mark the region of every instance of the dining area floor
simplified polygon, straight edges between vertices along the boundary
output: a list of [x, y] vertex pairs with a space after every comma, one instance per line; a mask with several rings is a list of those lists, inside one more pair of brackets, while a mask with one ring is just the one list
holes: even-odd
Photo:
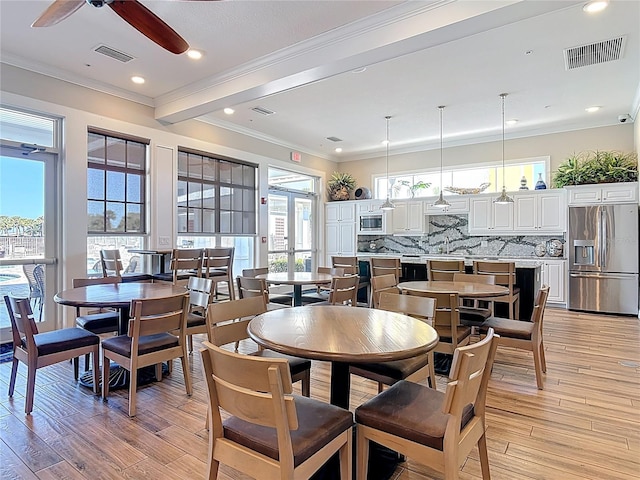
[[[580, 313], [547, 307], [543, 329], [547, 366], [543, 390], [537, 390], [532, 353], [503, 347], [498, 348], [487, 396], [487, 436], [491, 474], [494, 480], [545, 479], [640, 479], [640, 325], [638, 318]], [[127, 413], [127, 390], [114, 390], [106, 403], [87, 388], [74, 384], [71, 363], [64, 362], [38, 370], [34, 408], [31, 415], [24, 415], [25, 368], [21, 364], [13, 399], [7, 396], [11, 362], [0, 364], [0, 478], [45, 479], [205, 479], [208, 443], [205, 419], [207, 408], [206, 388], [198, 348], [204, 335], [194, 337], [195, 347], [192, 361], [193, 397], [185, 396], [180, 363], [174, 362], [173, 373], [161, 381], [138, 388], [138, 415], [131, 419]], [[311, 396], [328, 402], [330, 387], [329, 363], [313, 361], [311, 378]], [[442, 475], [409, 460], [400, 464], [392, 478], [400, 480], [442, 479]], [[352, 375], [350, 406], [352, 410], [377, 393], [377, 383]], [[477, 452], [474, 448], [460, 471], [460, 479], [480, 479], [481, 473]], [[223, 480], [248, 478], [223, 464], [218, 478]], [[444, 391], [447, 378], [438, 375], [438, 390]]]

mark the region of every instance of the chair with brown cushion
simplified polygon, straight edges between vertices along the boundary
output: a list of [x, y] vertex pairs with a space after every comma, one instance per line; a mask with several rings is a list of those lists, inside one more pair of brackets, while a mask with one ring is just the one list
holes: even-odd
[[388, 274], [394, 274], [396, 278], [396, 282], [399, 282], [402, 275], [401, 264], [400, 259], [398, 258], [371, 257], [370, 260], [371, 277], [373, 277]]
[[397, 287], [398, 283], [396, 276], [393, 274], [389, 273], [381, 275], [371, 277], [372, 292], [371, 296], [373, 304], [373, 308], [379, 308], [379, 300], [381, 292], [397, 293], [401, 293]]
[[241, 277], [236, 277], [239, 299], [246, 298], [255, 297], [259, 296], [263, 298], [268, 310], [273, 310], [287, 308], [290, 304], [291, 300], [289, 297], [289, 305], [280, 304], [271, 302], [267, 283], [265, 279], [261, 278]]
[[[268, 305], [276, 303], [281, 304], [287, 306], [291, 306], [292, 300], [292, 295], [274, 293], [272, 288], [267, 284], [267, 288], [269, 292], [269, 296]], [[242, 272], [242, 277], [247, 277], [254, 278], [259, 275], [263, 275], [269, 273], [268, 267], [257, 267], [259, 268], [243, 269]], [[238, 292], [239, 296], [241, 294]]]
[[446, 393], [411, 382], [401, 381], [357, 408], [355, 412], [357, 427], [357, 480], [367, 479], [369, 441], [386, 446], [419, 463], [443, 473], [446, 480], [459, 479], [458, 471], [477, 444], [483, 480], [490, 480], [490, 475], [486, 436], [485, 410], [487, 387], [498, 341], [490, 329], [487, 336], [479, 342], [455, 350]]
[[189, 353], [193, 352], [193, 335], [198, 334], [208, 334], [208, 327], [206, 321], [208, 308], [210, 304], [210, 299], [212, 291], [213, 283], [210, 279], [199, 277], [189, 277], [187, 288], [189, 292], [189, 309], [187, 319], [186, 335], [188, 340]]
[[[111, 337], [102, 341], [102, 378], [109, 378], [110, 359], [129, 371], [129, 416], [136, 416], [137, 373], [139, 368], [151, 365], [156, 365], [156, 378], [159, 382], [162, 378], [162, 362], [180, 358], [181, 360], [185, 386], [187, 395], [191, 396], [192, 390], [185, 336], [190, 297], [186, 294], [163, 298], [141, 299], [131, 301], [131, 316], [127, 335]], [[109, 382], [102, 382], [102, 390], [103, 400], [107, 399], [109, 391]]]
[[535, 302], [530, 322], [492, 317], [484, 324], [482, 328], [493, 328], [497, 334], [501, 335], [498, 344], [506, 346], [532, 351], [533, 354], [537, 385], [538, 389], [542, 390], [544, 386], [543, 381], [543, 372], [546, 373], [546, 361], [544, 351], [544, 347], [542, 330], [544, 313], [549, 292], [549, 286], [543, 286], [538, 292]]
[[[247, 331], [247, 324], [255, 316], [267, 312], [263, 297], [255, 296], [227, 302], [220, 302], [211, 305], [208, 315], [209, 321], [209, 342], [219, 346], [235, 343], [235, 350], [237, 353], [240, 341], [249, 339]], [[258, 348], [252, 355], [272, 358], [285, 359], [289, 362], [291, 377], [293, 382], [301, 381], [302, 395], [310, 397], [310, 382], [311, 360], [282, 354], [265, 349]], [[224, 322], [234, 321], [232, 324]]]
[[[303, 305], [309, 303], [314, 303], [318, 302], [327, 301], [329, 296], [330, 290], [330, 285], [317, 285], [315, 293], [304, 292], [302, 298]], [[337, 268], [329, 267], [317, 267], [317, 272], [327, 274], [333, 276], [345, 276], [344, 268], [335, 267]]]
[[501, 262], [479, 261], [473, 261], [473, 272], [477, 275], [493, 275], [495, 278], [495, 284], [508, 287], [509, 292], [506, 296], [488, 298], [483, 300], [491, 302], [508, 304], [508, 319], [519, 319], [520, 302], [519, 288], [515, 286], [515, 262]]
[[[492, 308], [479, 307], [479, 301], [475, 299], [469, 299], [472, 305], [464, 305], [465, 299], [460, 297], [461, 304], [459, 308], [461, 324], [474, 327], [482, 325], [492, 314]], [[480, 275], [461, 273], [456, 272], [453, 277], [453, 281], [488, 284], [495, 285], [495, 276], [491, 275]]]
[[357, 256], [332, 256], [332, 268], [342, 268], [344, 271], [344, 275], [358, 275], [360, 277], [358, 285], [358, 290], [365, 289], [366, 297], [366, 304], [370, 306], [370, 280], [365, 276], [360, 276], [360, 272], [359, 262]]
[[91, 332], [75, 327], [39, 333], [28, 298], [17, 298], [10, 295], [4, 297], [11, 325], [13, 345], [13, 359], [8, 391], [9, 397], [13, 396], [19, 362], [23, 362], [27, 368], [27, 379], [25, 401], [25, 413], [30, 414], [33, 410], [36, 370], [43, 367], [67, 360], [73, 359], [74, 377], [77, 382], [78, 376], [78, 357], [87, 354], [93, 354], [93, 377], [94, 393], [98, 392], [97, 388], [99, 383], [99, 354], [100, 338]]
[[228, 296], [230, 300], [235, 300], [235, 294], [232, 269], [233, 265], [234, 251], [234, 247], [216, 247], [214, 248], [206, 248], [204, 251], [204, 257], [202, 266], [205, 278], [210, 278], [214, 283], [213, 291], [216, 298], [218, 298], [218, 284], [226, 281], [228, 289]]
[[[351, 412], [325, 402], [293, 395], [289, 367], [285, 359], [263, 358], [230, 352], [205, 341], [202, 357], [208, 390], [210, 423], [207, 479], [217, 479], [220, 463], [228, 465], [248, 476], [261, 479], [308, 479], [335, 453], [339, 452], [341, 479], [351, 479], [352, 432], [353, 418]], [[230, 415], [223, 421], [221, 409]]]
[[[432, 388], [436, 388], [433, 352], [407, 359], [376, 363], [360, 363], [350, 365], [350, 373], [378, 382], [378, 392], [383, 392], [383, 385], [392, 385], [401, 380], [421, 381], [427, 378]], [[382, 292], [379, 297], [379, 309], [400, 313], [421, 319], [431, 325], [435, 314], [435, 301], [430, 298], [406, 295], [388, 292]]]
[[347, 275], [349, 276], [333, 277], [330, 284], [329, 299], [325, 302], [312, 303], [313, 306], [330, 305], [346, 305], [356, 307], [357, 303], [358, 286], [359, 278], [357, 275]]
[[427, 277], [429, 281], [452, 281], [455, 272], [464, 273], [465, 271], [464, 260], [439, 260], [429, 259], [427, 262]]
[[[98, 335], [117, 332], [119, 320], [119, 312], [107, 309], [99, 309], [96, 311], [89, 311], [83, 314], [81, 307], [76, 307], [76, 326]], [[76, 278], [72, 280], [73, 289], [90, 285], [111, 284], [116, 284], [121, 282], [121, 277], [111, 276], [110, 277]], [[89, 366], [90, 354], [85, 355], [85, 370], [88, 370]]]
[[469, 343], [471, 334], [471, 327], [460, 324], [459, 309], [459, 295], [455, 292], [428, 293], [408, 291], [408, 295], [413, 295], [433, 298], [436, 302], [436, 313], [433, 325], [439, 336], [439, 341], [434, 351], [440, 353], [453, 354], [456, 348], [463, 346]]

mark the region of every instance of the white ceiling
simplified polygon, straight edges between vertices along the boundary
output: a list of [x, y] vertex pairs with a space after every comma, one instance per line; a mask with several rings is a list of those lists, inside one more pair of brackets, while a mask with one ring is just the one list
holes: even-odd
[[[581, 10], [584, 2], [531, 0], [351, 1], [332, 0], [312, 1], [231, 0], [215, 1], [142, 1], [193, 46], [206, 52], [199, 62], [167, 52], [130, 27], [110, 9], [85, 6], [54, 27], [31, 29], [30, 24], [49, 6], [49, 1], [0, 0], [0, 49], [1, 61], [154, 106], [157, 120], [170, 123], [196, 118], [295, 149], [339, 161], [380, 156], [385, 135], [385, 115], [392, 115], [390, 126], [391, 149], [393, 153], [439, 147], [439, 105], [444, 105], [444, 144], [450, 146], [499, 139], [502, 131], [500, 93], [506, 92], [506, 118], [519, 121], [505, 130], [510, 138], [618, 124], [618, 115], [629, 114], [635, 119], [640, 101], [640, 1], [615, 0], [599, 15], [588, 15]], [[611, 39], [624, 35], [625, 45], [621, 59], [570, 70], [565, 69], [563, 49]], [[135, 58], [125, 64], [92, 51], [102, 43]], [[142, 86], [131, 83], [130, 76], [139, 74], [148, 80]], [[267, 117], [251, 110], [258, 105], [276, 113]], [[230, 117], [221, 111], [228, 105], [237, 111]], [[589, 115], [584, 108], [595, 105], [603, 108]], [[331, 142], [325, 137], [339, 137], [342, 142]], [[338, 145], [344, 149], [339, 155], [333, 151]], [[352, 71], [366, 66], [361, 74]]]

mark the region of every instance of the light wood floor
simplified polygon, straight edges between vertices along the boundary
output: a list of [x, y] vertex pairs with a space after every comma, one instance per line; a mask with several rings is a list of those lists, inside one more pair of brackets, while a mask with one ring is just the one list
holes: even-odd
[[[537, 391], [531, 353], [502, 348], [498, 350], [488, 397], [487, 432], [492, 478], [496, 480], [543, 479], [575, 480], [580, 479], [616, 480], [640, 478], [640, 326], [638, 318], [580, 314], [549, 308], [545, 316], [544, 334], [548, 367], [544, 391]], [[21, 365], [15, 398], [9, 399], [6, 394], [11, 364], [0, 364], [0, 478], [51, 479], [204, 479], [208, 442], [204, 424], [206, 397], [199, 357], [193, 358], [194, 396], [186, 398], [178, 361], [170, 379], [140, 389], [137, 418], [129, 419], [127, 415], [126, 391], [114, 391], [107, 404], [73, 382], [70, 363], [64, 363], [38, 371], [34, 413], [28, 417], [23, 414], [26, 370]], [[328, 398], [329, 371], [326, 364], [314, 363], [311, 395], [324, 400]], [[399, 467], [394, 478], [406, 480], [443, 478], [410, 460]], [[374, 383], [352, 376], [352, 408], [376, 393]], [[460, 477], [465, 480], [481, 478], [479, 462], [474, 451], [465, 462]], [[220, 479], [246, 478], [225, 467], [221, 471]], [[445, 378], [439, 378], [439, 389], [443, 389]]]

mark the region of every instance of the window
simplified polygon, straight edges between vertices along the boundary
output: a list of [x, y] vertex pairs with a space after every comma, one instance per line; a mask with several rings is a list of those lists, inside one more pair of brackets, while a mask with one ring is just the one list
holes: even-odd
[[[440, 170], [434, 170], [422, 172], [408, 173], [400, 175], [390, 176], [388, 185], [386, 175], [374, 176], [375, 198], [382, 199], [387, 198], [387, 190], [391, 199], [401, 199], [438, 196], [440, 192]], [[479, 187], [485, 183], [490, 184], [482, 192], [499, 192], [502, 187], [502, 163], [498, 164], [469, 165], [443, 171], [442, 180], [444, 195], [453, 194], [445, 189], [451, 186], [467, 188]], [[507, 191], [514, 191], [520, 189], [522, 177], [527, 179], [528, 188], [533, 189], [539, 175], [548, 183], [547, 173], [549, 169], [549, 157], [538, 157], [517, 161], [507, 162], [504, 171], [505, 184]]]
[[256, 166], [229, 159], [215, 158], [203, 153], [180, 149], [178, 153], [177, 210], [178, 233], [211, 234], [256, 235], [256, 211], [257, 205], [256, 182]]
[[145, 234], [145, 179], [147, 146], [150, 141], [116, 136], [98, 131], [88, 131], [88, 171], [87, 175], [88, 213], [88, 234]]

